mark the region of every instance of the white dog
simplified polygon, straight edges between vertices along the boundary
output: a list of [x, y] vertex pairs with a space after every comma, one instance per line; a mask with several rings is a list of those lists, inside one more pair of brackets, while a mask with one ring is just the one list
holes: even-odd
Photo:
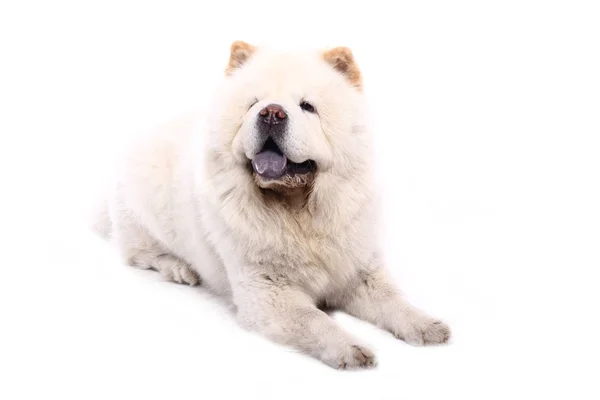
[[373, 353], [342, 329], [319, 306], [336, 308], [386, 329], [410, 344], [446, 343], [451, 333], [448, 326], [408, 304], [386, 274], [376, 236], [376, 210], [372, 180], [371, 137], [363, 115], [362, 76], [349, 48], [340, 47], [325, 51], [289, 54], [270, 51], [241, 42], [234, 42], [221, 88], [210, 113], [202, 119], [189, 118], [167, 124], [137, 144], [121, 159], [113, 187], [95, 222], [95, 228], [113, 239], [127, 264], [155, 269], [174, 282], [206, 285], [211, 290], [232, 300], [239, 323], [278, 342], [299, 349], [336, 368], [367, 367], [375, 364]]

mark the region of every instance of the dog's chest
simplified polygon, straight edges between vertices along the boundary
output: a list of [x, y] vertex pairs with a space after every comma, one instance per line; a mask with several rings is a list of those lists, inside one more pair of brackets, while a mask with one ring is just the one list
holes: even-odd
[[336, 236], [302, 232], [289, 232], [282, 232], [281, 240], [274, 241], [261, 248], [255, 255], [260, 266], [269, 279], [300, 287], [307, 292], [317, 297], [327, 296], [327, 294], [346, 287], [349, 282], [355, 278], [361, 266], [364, 257], [359, 246], [355, 243], [352, 237], [342, 234]]
[[[324, 216], [316, 219], [314, 215], [306, 210], [292, 211], [276, 204], [261, 209], [241, 208], [235, 211], [237, 218], [229, 218], [228, 228], [225, 236], [232, 241], [232, 248], [241, 250], [240, 268], [246, 271], [249, 276], [299, 288], [317, 298], [323, 298], [339, 290], [346, 288], [350, 282], [356, 279], [359, 270], [369, 262], [371, 236], [365, 228], [363, 218], [350, 216], [344, 220], [353, 222], [344, 224], [337, 218]], [[234, 227], [230, 222], [237, 222]]]

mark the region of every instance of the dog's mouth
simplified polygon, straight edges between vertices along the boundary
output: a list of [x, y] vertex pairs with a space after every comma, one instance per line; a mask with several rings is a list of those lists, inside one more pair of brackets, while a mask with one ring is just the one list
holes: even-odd
[[316, 171], [316, 163], [312, 160], [308, 160], [301, 163], [295, 163], [288, 159], [285, 155], [279, 148], [273, 139], [269, 138], [261, 150], [251, 161], [251, 165], [254, 172], [260, 177], [266, 180], [277, 180], [286, 176], [303, 175]]

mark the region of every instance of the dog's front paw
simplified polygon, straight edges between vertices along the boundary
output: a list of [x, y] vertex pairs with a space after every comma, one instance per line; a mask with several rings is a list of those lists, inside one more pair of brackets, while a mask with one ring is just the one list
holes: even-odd
[[428, 317], [420, 316], [416, 318], [411, 318], [409, 322], [406, 323], [394, 334], [399, 338], [410, 344], [420, 346], [430, 344], [440, 344], [447, 343], [451, 335], [451, 331], [448, 325], [441, 321]]
[[338, 354], [333, 354], [328, 357], [325, 357], [325, 362], [335, 368], [340, 369], [346, 369], [367, 368], [375, 366], [376, 362], [374, 354], [367, 348], [357, 345], [348, 345], [348, 346], [340, 350]]

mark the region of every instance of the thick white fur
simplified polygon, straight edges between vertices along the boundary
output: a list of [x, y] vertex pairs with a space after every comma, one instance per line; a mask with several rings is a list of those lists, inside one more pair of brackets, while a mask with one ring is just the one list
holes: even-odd
[[[224, 79], [211, 111], [204, 117], [192, 116], [166, 124], [133, 145], [120, 160], [108, 199], [96, 214], [95, 230], [113, 239], [127, 264], [156, 269], [169, 279], [194, 285], [199, 283], [234, 302], [238, 323], [276, 341], [301, 350], [337, 368], [374, 366], [374, 355], [355, 338], [341, 329], [317, 304], [337, 308], [382, 327], [407, 342], [418, 345], [447, 342], [450, 334], [448, 326], [416, 309], [407, 302], [386, 275], [378, 246], [372, 170], [370, 133], [363, 116], [363, 96], [342, 74], [330, 67], [319, 53], [283, 54], [259, 49], [246, 64]], [[290, 127], [282, 149], [293, 162], [315, 159], [318, 169], [312, 190], [305, 204], [296, 208], [285, 202], [267, 201], [248, 169], [248, 160], [258, 152], [254, 118], [260, 109], [271, 102], [283, 105], [290, 117]], [[316, 106], [317, 114], [305, 113], [298, 105], [303, 98]]]

